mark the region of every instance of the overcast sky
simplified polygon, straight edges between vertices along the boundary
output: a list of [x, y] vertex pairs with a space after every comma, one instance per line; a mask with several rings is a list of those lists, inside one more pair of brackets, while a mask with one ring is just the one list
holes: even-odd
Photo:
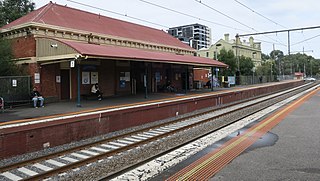
[[[315, 0], [251, 0], [203, 0], [199, 3], [200, 0], [106, 0], [55, 0], [56, 3], [83, 10], [119, 19], [159, 29], [166, 30], [171, 27], [196, 23], [202, 24], [211, 28], [212, 34], [212, 41], [213, 43], [222, 38], [228, 32], [233, 39], [236, 34], [243, 34], [306, 27], [320, 26], [320, 8], [319, 1]], [[313, 29], [311, 30], [301, 30], [290, 33], [290, 48], [292, 53], [302, 52], [304, 48], [306, 54], [313, 56], [320, 59], [320, 29]], [[262, 53], [269, 54], [272, 50], [274, 46], [288, 55], [288, 33], [278, 33], [274, 34], [254, 36], [255, 41], [262, 41]], [[38, 8], [43, 6], [49, 2], [48, 0], [33, 0]], [[162, 6], [188, 15], [188, 16], [180, 14], [146, 3], [147, 2]], [[136, 18], [134, 19], [109, 12], [110, 11]], [[81, 3], [92, 6], [90, 7], [78, 4]], [[247, 36], [241, 39], [248, 39]], [[142, 19], [142, 22], [136, 19]], [[153, 22], [148, 23], [143, 21]]]

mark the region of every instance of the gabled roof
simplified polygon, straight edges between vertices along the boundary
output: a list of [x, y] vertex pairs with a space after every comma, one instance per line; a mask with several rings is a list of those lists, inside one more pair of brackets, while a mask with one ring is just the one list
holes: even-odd
[[71, 29], [85, 31], [91, 33], [95, 33], [130, 39], [140, 41], [152, 43], [167, 46], [175, 47], [190, 50], [194, 50], [194, 49], [168, 34], [164, 31], [140, 25], [100, 15], [56, 4], [50, 2], [50, 3], [2, 27], [0, 30], [9, 29], [13, 29], [17, 26], [30, 23], [36, 23], [41, 24], [45, 27], [51, 25]]
[[171, 53], [162, 52], [156, 51], [151, 51], [133, 48], [122, 47], [116, 46], [112, 46], [92, 44], [82, 42], [78, 42], [59, 39], [54, 39], [72, 48], [77, 52], [83, 56], [89, 56], [108, 59], [128, 60], [141, 61], [155, 62], [168, 63], [173, 63], [193, 65], [202, 66], [227, 67], [227, 65], [221, 62], [214, 60], [206, 58], [188, 55], [179, 55]]

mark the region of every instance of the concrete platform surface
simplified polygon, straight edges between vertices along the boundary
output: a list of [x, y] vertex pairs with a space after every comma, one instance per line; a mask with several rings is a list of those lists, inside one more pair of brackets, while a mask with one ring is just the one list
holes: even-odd
[[245, 181], [270, 180], [320, 180], [320, 113], [319, 109], [320, 103], [320, 91], [319, 91], [302, 105], [292, 112], [266, 135], [263, 137], [269, 137], [269, 139], [265, 139], [263, 138], [250, 147], [243, 153], [235, 159], [214, 176], [211, 180], [216, 181], [245, 180]]

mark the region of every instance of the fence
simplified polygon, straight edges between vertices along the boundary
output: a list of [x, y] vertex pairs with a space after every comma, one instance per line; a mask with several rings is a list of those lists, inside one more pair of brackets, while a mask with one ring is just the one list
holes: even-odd
[[0, 77], [0, 97], [2, 97], [6, 103], [6, 106], [29, 102], [30, 101], [31, 83], [31, 77], [29, 76], [3, 76], [5, 77]]
[[[241, 76], [240, 79], [240, 85], [249, 85], [261, 83], [272, 82], [277, 81], [276, 77], [272, 76]], [[288, 76], [287, 78], [289, 79]]]

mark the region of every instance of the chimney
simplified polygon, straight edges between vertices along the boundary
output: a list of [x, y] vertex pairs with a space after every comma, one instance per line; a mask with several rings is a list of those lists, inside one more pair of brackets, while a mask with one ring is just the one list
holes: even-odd
[[254, 38], [252, 36], [249, 38], [250, 46], [253, 47], [254, 45]]
[[224, 34], [225, 40], [227, 42], [229, 42], [229, 34]]

